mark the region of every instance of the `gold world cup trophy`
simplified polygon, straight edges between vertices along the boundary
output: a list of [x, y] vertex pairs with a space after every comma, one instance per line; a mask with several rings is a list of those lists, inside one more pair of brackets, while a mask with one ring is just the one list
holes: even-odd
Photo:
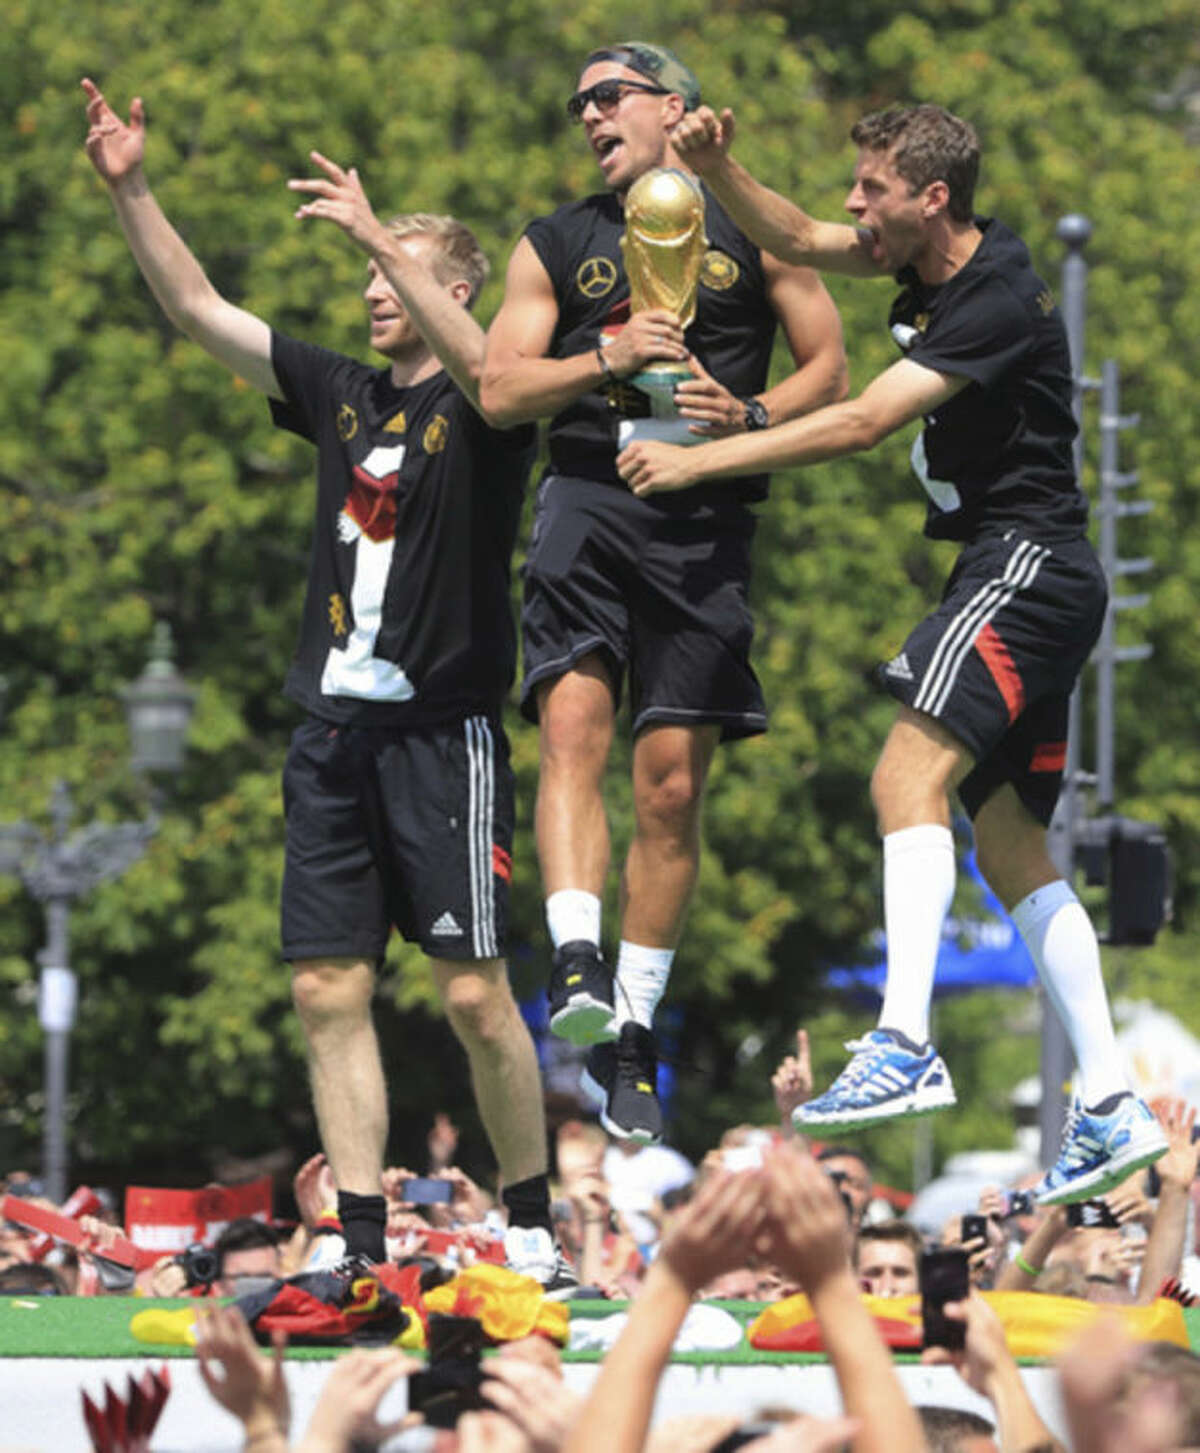
[[[704, 225], [704, 199], [697, 180], [675, 168], [655, 168], [642, 175], [630, 188], [625, 203], [626, 227], [620, 243], [630, 287], [632, 313], [659, 308], [671, 310], [685, 329], [695, 319], [697, 287], [708, 243]], [[659, 420], [678, 420], [673, 398], [676, 386], [693, 375], [686, 364], [663, 360], [650, 363], [627, 381], [650, 396], [652, 417]]]

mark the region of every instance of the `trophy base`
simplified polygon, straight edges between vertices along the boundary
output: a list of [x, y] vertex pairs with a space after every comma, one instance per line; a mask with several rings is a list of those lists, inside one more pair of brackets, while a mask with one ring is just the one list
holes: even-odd
[[618, 426], [618, 448], [623, 449], [632, 443], [642, 441], [660, 442], [682, 446], [689, 446], [704, 442], [704, 436], [690, 432], [690, 422], [676, 415], [670, 418], [646, 418], [622, 420]]
[[686, 365], [665, 363], [653, 364], [625, 380], [650, 397], [652, 417], [656, 419], [671, 419], [678, 416], [674, 401], [674, 393], [677, 386], [693, 377], [691, 370]]

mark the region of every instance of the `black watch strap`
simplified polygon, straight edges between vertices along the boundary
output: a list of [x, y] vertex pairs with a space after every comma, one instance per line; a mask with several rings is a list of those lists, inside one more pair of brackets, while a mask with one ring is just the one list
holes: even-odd
[[769, 416], [765, 405], [758, 399], [754, 397], [749, 397], [742, 400], [744, 408], [744, 426], [747, 431], [753, 431], [765, 429], [769, 426]]

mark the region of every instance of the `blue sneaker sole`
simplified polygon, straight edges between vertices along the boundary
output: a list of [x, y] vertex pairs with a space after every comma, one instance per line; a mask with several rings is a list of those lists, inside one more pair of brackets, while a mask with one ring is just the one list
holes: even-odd
[[550, 1028], [552, 1033], [583, 1048], [598, 1043], [614, 1041], [617, 1037], [617, 1031], [613, 1023], [613, 1007], [588, 995], [580, 995], [572, 998], [550, 1018]]
[[952, 1091], [948, 1097], [928, 1098], [922, 1102], [910, 1101], [896, 1101], [860, 1110], [838, 1111], [808, 1116], [803, 1114], [804, 1106], [797, 1107], [792, 1116], [793, 1127], [801, 1133], [823, 1130], [853, 1130], [904, 1118], [921, 1118], [953, 1107], [958, 1103]]
[[1165, 1139], [1160, 1137], [1156, 1142], [1129, 1146], [1125, 1152], [1066, 1184], [1035, 1196], [1039, 1207], [1066, 1204], [1097, 1197], [1116, 1187], [1132, 1175], [1157, 1161], [1168, 1149]]

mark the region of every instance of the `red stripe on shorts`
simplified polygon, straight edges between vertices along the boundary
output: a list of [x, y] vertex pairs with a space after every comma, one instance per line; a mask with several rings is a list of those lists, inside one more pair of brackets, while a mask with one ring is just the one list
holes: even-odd
[[992, 625], [988, 623], [984, 626], [975, 639], [974, 645], [992, 677], [1006, 705], [1010, 722], [1014, 721], [1025, 705], [1024, 687], [1007, 647]]
[[1035, 747], [1030, 764], [1030, 770], [1034, 772], [1062, 772], [1065, 767], [1067, 742], [1062, 741], [1039, 744]]
[[492, 867], [493, 873], [501, 878], [506, 882], [511, 882], [512, 872], [512, 862], [511, 855], [498, 844], [492, 843]]

